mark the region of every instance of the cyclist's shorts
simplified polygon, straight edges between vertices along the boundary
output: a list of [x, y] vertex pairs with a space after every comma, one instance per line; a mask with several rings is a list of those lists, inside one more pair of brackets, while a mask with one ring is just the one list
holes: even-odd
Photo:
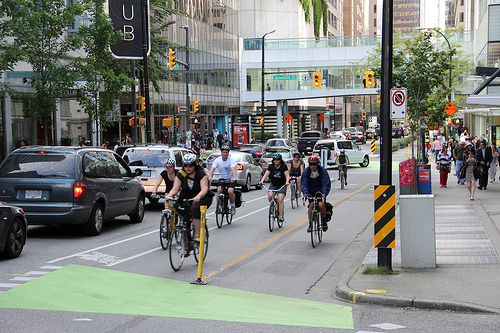
[[[229, 182], [228, 184], [227, 182], [227, 187], [230, 188], [235, 188], [236, 184], [236, 182]], [[219, 179], [218, 181], [218, 185], [216, 186], [222, 186], [226, 180], [227, 179]]]
[[290, 177], [297, 177], [298, 178], [302, 176], [299, 174], [290, 174]]
[[286, 195], [287, 189], [287, 188], [285, 185], [282, 189], [281, 186], [276, 186], [272, 184], [269, 186], [269, 190], [277, 190], [281, 188], [281, 190], [277, 192], [280, 193], [281, 193]]

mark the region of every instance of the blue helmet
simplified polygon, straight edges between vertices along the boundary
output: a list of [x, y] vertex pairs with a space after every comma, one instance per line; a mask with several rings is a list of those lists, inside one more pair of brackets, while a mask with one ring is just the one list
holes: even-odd
[[272, 158], [275, 159], [280, 159], [280, 160], [282, 159], [282, 155], [280, 153], [276, 153], [274, 154], [273, 154]]
[[345, 150], [344, 149], [340, 149], [340, 153], [345, 153]]

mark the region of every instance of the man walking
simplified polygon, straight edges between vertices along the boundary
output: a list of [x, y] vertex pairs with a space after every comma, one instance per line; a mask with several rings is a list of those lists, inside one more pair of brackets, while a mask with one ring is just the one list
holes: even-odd
[[486, 144], [486, 140], [482, 140], [484, 141], [480, 141], [480, 147], [477, 151], [476, 156], [480, 168], [479, 185], [479, 190], [486, 189], [488, 184], [488, 172], [492, 159], [492, 155], [491, 150]]

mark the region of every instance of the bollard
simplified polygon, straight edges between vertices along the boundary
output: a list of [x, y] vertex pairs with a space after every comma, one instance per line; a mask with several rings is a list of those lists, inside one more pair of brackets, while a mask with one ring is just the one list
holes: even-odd
[[191, 282], [191, 284], [205, 285], [208, 284], [204, 281], [202, 281], [202, 275], [204, 256], [205, 234], [206, 216], [207, 206], [201, 206], [200, 209], [201, 214], [200, 229], [200, 242], [199, 246], [198, 267], [197, 281]]

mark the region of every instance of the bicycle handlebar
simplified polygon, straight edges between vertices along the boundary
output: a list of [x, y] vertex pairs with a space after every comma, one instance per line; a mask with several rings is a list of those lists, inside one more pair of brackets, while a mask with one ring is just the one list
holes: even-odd
[[286, 184], [284, 185], [278, 189], [274, 190], [272, 190], [268, 188], [263, 184], [262, 183], [262, 187], [266, 189], [266, 191], [271, 192], [277, 192], [281, 191], [284, 187], [289, 186]]

